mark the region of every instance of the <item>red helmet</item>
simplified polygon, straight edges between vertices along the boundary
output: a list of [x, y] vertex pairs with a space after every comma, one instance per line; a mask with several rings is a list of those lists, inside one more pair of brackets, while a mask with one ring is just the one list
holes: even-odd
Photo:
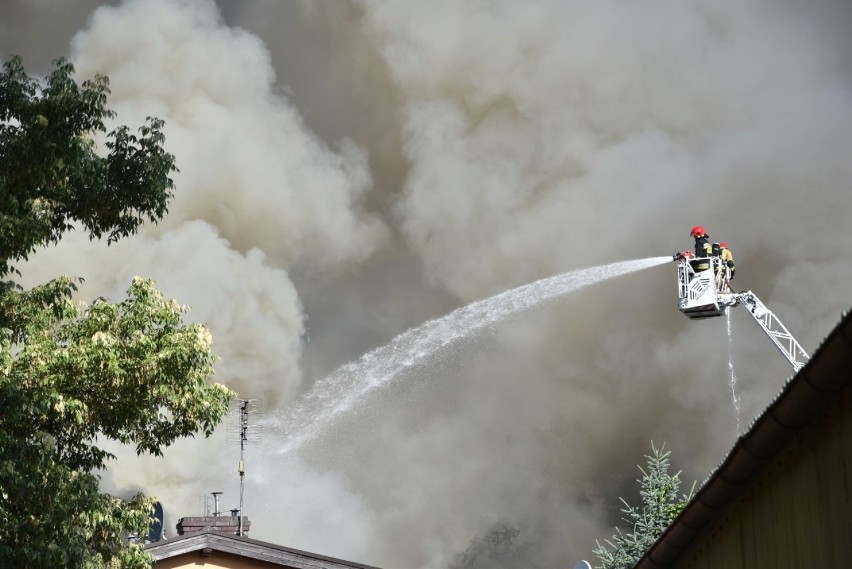
[[725, 242], [719, 242], [719, 246], [722, 248], [727, 248], [727, 243]]
[[707, 234], [706, 233], [706, 232], [702, 226], [698, 225], [693, 227], [690, 233], [691, 236], [695, 237], [699, 237]]

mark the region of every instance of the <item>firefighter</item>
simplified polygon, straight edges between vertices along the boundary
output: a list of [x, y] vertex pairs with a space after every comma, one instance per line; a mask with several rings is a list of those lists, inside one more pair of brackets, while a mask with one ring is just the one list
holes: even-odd
[[734, 278], [735, 271], [735, 267], [732, 254], [728, 248], [726, 242], [719, 242], [720, 250], [720, 258], [723, 264], [727, 266], [730, 272], [730, 279]]
[[697, 260], [691, 262], [692, 268], [697, 272], [708, 270], [710, 267], [710, 262], [709, 258], [712, 254], [712, 246], [709, 241], [709, 237], [702, 226], [698, 225], [692, 228], [690, 234], [695, 240], [695, 256]]

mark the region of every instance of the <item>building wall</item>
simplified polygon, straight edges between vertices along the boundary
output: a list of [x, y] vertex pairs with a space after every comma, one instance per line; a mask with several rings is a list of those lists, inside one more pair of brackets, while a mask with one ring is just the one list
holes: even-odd
[[154, 569], [197, 569], [201, 567], [208, 569], [265, 569], [270, 568], [283, 569], [285, 566], [260, 560], [249, 559], [229, 553], [214, 551], [209, 555], [205, 556], [201, 555], [200, 550], [157, 561], [153, 564]]
[[845, 388], [827, 413], [801, 432], [800, 436], [788, 444], [746, 487], [744, 493], [719, 512], [711, 523], [679, 558], [675, 565], [678, 569], [761, 568], [784, 569], [852, 569], [852, 392]]

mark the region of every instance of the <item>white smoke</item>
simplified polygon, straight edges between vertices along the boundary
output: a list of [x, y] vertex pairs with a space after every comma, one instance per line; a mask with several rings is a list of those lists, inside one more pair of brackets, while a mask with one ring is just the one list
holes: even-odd
[[297, 110], [275, 91], [269, 52], [257, 37], [241, 30], [224, 26], [213, 2], [127, 2], [117, 9], [100, 8], [93, 16], [89, 31], [74, 38], [73, 47], [79, 74], [105, 73], [112, 79], [112, 103], [124, 121], [139, 122], [149, 114], [166, 119], [168, 147], [178, 158], [178, 196], [163, 226], [168, 227], [199, 218], [213, 224], [241, 251], [258, 246], [279, 265], [288, 266], [301, 262], [311, 267], [327, 268], [366, 258], [385, 234], [380, 220], [362, 213], [358, 205], [371, 184], [363, 150], [345, 139], [336, 153], [306, 128]]
[[[166, 294], [194, 307], [190, 318], [210, 324], [220, 361], [215, 378], [266, 401], [271, 415], [328, 372], [418, 324], [464, 304], [542, 277], [608, 262], [665, 254], [690, 247], [689, 227], [701, 222], [714, 239], [729, 241], [738, 264], [734, 288], [754, 290], [811, 352], [849, 304], [849, 238], [843, 230], [851, 201], [852, 93], [848, 5], [836, 0], [821, 0], [806, 10], [786, 1], [509, 2], [497, 1], [247, 3], [156, 0], [99, 8], [72, 42], [79, 77], [109, 74], [118, 123], [135, 125], [151, 114], [167, 120], [167, 147], [178, 159], [177, 198], [163, 223], [108, 249], [73, 235], [58, 248], [38, 253], [25, 272], [35, 283], [61, 271], [86, 277], [85, 295], [120, 295], [133, 273], [157, 278]], [[247, 454], [247, 508], [256, 538], [381, 566], [448, 567], [476, 536], [503, 522], [518, 528], [535, 553], [526, 566], [567, 566], [588, 553], [618, 519], [618, 495], [631, 499], [638, 465], [653, 441], [666, 441], [685, 479], [703, 479], [731, 445], [734, 422], [724, 321], [690, 322], [677, 313], [673, 266], [598, 285], [493, 329], [465, 350], [416, 370], [328, 428], [323, 437], [297, 453], [277, 457], [275, 432]], [[158, 461], [123, 457], [110, 472], [111, 489], [142, 488], [163, 498], [171, 522], [194, 511], [196, 494], [223, 489], [234, 499], [236, 450], [218, 439], [183, 442]], [[748, 316], [732, 314], [733, 350], [744, 429], [778, 389], [790, 370]], [[4, 51], [45, 56], [31, 41], [56, 7], [16, 4], [14, 13], [29, 23], [28, 36], [4, 31]]]

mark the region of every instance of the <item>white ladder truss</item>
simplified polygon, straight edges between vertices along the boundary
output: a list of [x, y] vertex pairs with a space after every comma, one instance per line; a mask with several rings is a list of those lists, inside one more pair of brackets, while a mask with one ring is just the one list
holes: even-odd
[[749, 291], [736, 294], [737, 299], [761, 327], [797, 372], [807, 363], [809, 356], [774, 313], [765, 306], [754, 293]]

